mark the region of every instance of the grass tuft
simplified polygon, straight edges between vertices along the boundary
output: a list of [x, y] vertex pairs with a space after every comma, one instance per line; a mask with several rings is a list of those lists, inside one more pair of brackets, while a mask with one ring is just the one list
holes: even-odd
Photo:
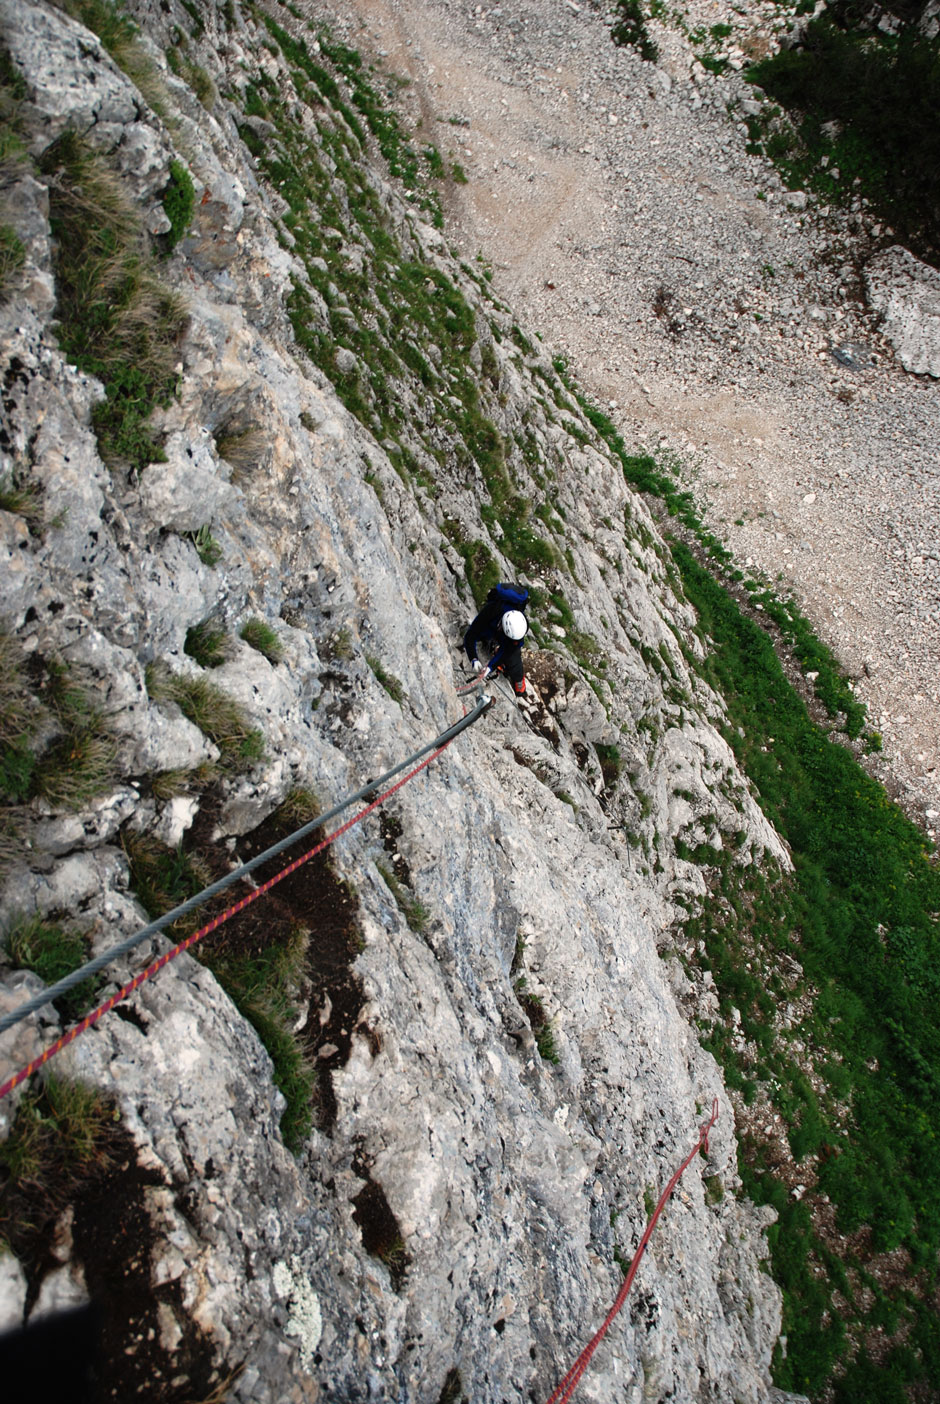
[[279, 663], [283, 657], [283, 648], [275, 630], [264, 621], [258, 618], [251, 618], [243, 625], [239, 636], [254, 649], [262, 654], [273, 664]]
[[[31, 970], [37, 974], [47, 986], [54, 984], [84, 963], [88, 957], [88, 943], [85, 935], [46, 921], [38, 915], [16, 919], [6, 936], [6, 949], [14, 968]], [[68, 1019], [77, 1018], [88, 1009], [101, 982], [100, 978], [89, 977], [57, 1001], [57, 1006]]]
[[197, 530], [185, 533], [185, 538], [191, 541], [201, 562], [209, 568], [214, 568], [222, 558], [223, 554], [222, 546], [211, 533], [211, 527], [207, 523]]
[[40, 1190], [52, 1205], [65, 1203], [74, 1188], [91, 1174], [110, 1164], [109, 1132], [114, 1120], [114, 1113], [110, 1104], [98, 1091], [48, 1075], [41, 1090], [27, 1093], [22, 1100], [7, 1140], [0, 1144], [0, 1164], [6, 1173], [0, 1217], [0, 1226], [6, 1229], [10, 1222], [7, 1214], [10, 1191], [26, 1187]]
[[116, 175], [70, 130], [48, 147], [39, 164], [49, 186], [60, 344], [78, 368], [102, 380], [107, 400], [96, 406], [92, 417], [103, 459], [112, 466], [125, 465], [138, 471], [151, 462], [163, 460], [163, 452], [146, 423], [155, 407], [168, 404], [176, 392], [177, 345], [187, 319], [181, 298], [160, 283], [137, 212]]
[[264, 757], [263, 733], [251, 726], [241, 706], [231, 697], [203, 676], [192, 678], [174, 674], [162, 663], [148, 666], [146, 677], [148, 694], [153, 701], [170, 700], [177, 704], [185, 716], [219, 748], [222, 768], [230, 773], [240, 773], [248, 770]]
[[226, 630], [216, 621], [210, 617], [189, 628], [184, 643], [184, 652], [203, 668], [214, 668], [223, 665], [231, 655], [231, 644]]
[[401, 706], [405, 693], [403, 685], [395, 676], [388, 673], [379, 660], [372, 655], [366, 654], [366, 661], [377, 680], [392, 699]]
[[0, 224], [0, 307], [9, 300], [16, 285], [18, 274], [25, 262], [25, 248], [14, 229], [9, 224]]

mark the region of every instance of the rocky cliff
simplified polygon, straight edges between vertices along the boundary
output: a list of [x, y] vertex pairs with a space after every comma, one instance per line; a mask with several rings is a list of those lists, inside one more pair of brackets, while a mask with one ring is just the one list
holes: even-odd
[[[683, 1180], [643, 1264], [630, 1303], [580, 1388], [583, 1399], [767, 1401], [780, 1295], [760, 1266], [767, 1215], [738, 1196], [733, 1109], [683, 1010], [714, 999], [657, 946], [678, 908], [707, 895], [699, 867], [679, 856], [706, 842], [744, 862], [789, 863], [720, 735], [721, 706], [698, 672], [704, 641], [650, 518], [537, 341], [490, 292], [485, 271], [450, 254], [434, 196], [437, 150], [411, 143], [382, 106], [382, 81], [293, 7], [134, 3], [138, 32], [96, 35], [58, 7], [1, 0], [6, 121], [2, 222], [19, 248], [0, 313], [4, 389], [2, 550], [5, 688], [33, 723], [18, 753], [30, 776], [5, 780], [3, 927], [13, 933], [37, 915], [102, 950], [147, 921], [146, 855], [168, 855], [204, 878], [259, 850], [303, 794], [315, 813], [424, 743], [460, 714], [460, 634], [491, 582], [521, 577], [533, 591], [528, 710], [501, 694], [488, 715], [237, 938], [215, 972], [184, 955], [49, 1067], [114, 1099], [108, 1158], [48, 1219], [43, 1249], [0, 1258], [6, 1325], [93, 1296], [106, 1319], [107, 1397], [283, 1399], [524, 1400], [544, 1398], [606, 1312], [654, 1201], [716, 1095], [722, 1112], [707, 1155]], [[243, 1018], [230, 995], [238, 939], [253, 958], [267, 939], [298, 948], [286, 1024], [295, 1048], [318, 1067], [311, 1125], [301, 1113], [285, 1147], [269, 1017]], [[62, 1015], [50, 1009], [3, 1037], [4, 1069], [49, 1043]], [[87, 323], [135, 281], [146, 297], [98, 338]], [[5, 1008], [39, 985], [38, 975], [6, 967]], [[23, 1088], [2, 1108], [6, 1132], [39, 1105]], [[161, 937], [108, 975], [115, 985], [165, 944]]]

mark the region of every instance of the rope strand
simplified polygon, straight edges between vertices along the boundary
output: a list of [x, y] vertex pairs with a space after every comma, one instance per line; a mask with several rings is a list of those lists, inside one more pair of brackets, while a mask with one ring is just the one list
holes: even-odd
[[368, 806], [311, 849], [159, 958], [44, 1051], [0, 1086], [0, 1099], [8, 1094], [177, 956], [270, 891], [274, 886], [328, 847], [438, 758], [459, 734], [480, 717], [490, 704], [491, 698], [480, 697], [474, 710], [420, 751], [329, 811], [327, 815], [312, 821], [217, 883], [208, 888], [129, 939], [12, 1012], [0, 1026], [0, 1032], [58, 996], [63, 986], [69, 988], [164, 926], [171, 920], [189, 911], [292, 844], [357, 799], [373, 795], [376, 785], [396, 774], [415, 757], [424, 755], [424, 759], [401, 779], [374, 799]]
[[714, 1097], [710, 1120], [701, 1126], [698, 1142], [673, 1175], [660, 1197], [654, 1212], [650, 1218], [630, 1266], [613, 1305], [601, 1326], [580, 1354], [548, 1400], [546, 1404], [566, 1404], [570, 1400], [594, 1353], [624, 1304], [653, 1231], [665, 1205], [682, 1175], [701, 1148], [707, 1151], [709, 1134], [719, 1115], [718, 1098]]

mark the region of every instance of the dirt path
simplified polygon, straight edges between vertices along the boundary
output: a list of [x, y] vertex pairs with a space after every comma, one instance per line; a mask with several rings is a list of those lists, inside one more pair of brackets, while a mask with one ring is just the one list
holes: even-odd
[[[885, 743], [877, 771], [933, 834], [940, 826], [940, 390], [934, 380], [905, 375], [877, 333], [862, 301], [856, 251], [838, 212], [806, 211], [763, 160], [746, 154], [744, 127], [726, 108], [748, 93], [736, 76], [715, 77], [696, 63], [682, 34], [655, 29], [662, 51], [656, 67], [610, 42], [602, 16], [574, 0], [519, 0], [489, 8], [453, 0], [353, 0], [354, 20], [337, 14], [335, 27], [386, 68], [412, 80], [401, 100], [420, 133], [465, 170], [469, 183], [449, 187], [448, 233], [466, 258], [480, 253], [494, 268], [494, 287], [549, 344], [567, 354], [581, 382], [609, 412], [628, 442], [678, 460], [710, 526], [745, 563], [794, 593], [816, 628], [847, 665]], [[741, 20], [724, 0], [696, 0], [689, 26]], [[846, 346], [857, 348], [852, 366], [838, 359]]]

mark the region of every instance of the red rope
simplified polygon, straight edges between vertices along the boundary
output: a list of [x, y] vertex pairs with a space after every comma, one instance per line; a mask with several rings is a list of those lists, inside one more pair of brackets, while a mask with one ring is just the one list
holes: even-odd
[[717, 1120], [719, 1112], [717, 1096], [713, 1101], [711, 1119], [701, 1127], [698, 1142], [673, 1175], [661, 1196], [647, 1226], [613, 1306], [595, 1335], [581, 1353], [548, 1400], [546, 1404], [566, 1404], [571, 1398], [595, 1351], [605, 1336], [614, 1319], [620, 1311], [629, 1292], [639, 1265], [661, 1212], [682, 1175], [701, 1148], [707, 1151], [709, 1133]]
[[318, 844], [183, 941], [162, 955], [42, 1053], [0, 1086], [0, 1098], [6, 1095], [66, 1047], [176, 957], [267, 893], [273, 887], [332, 844], [424, 769], [445, 750], [452, 741], [447, 741], [361, 811]]

